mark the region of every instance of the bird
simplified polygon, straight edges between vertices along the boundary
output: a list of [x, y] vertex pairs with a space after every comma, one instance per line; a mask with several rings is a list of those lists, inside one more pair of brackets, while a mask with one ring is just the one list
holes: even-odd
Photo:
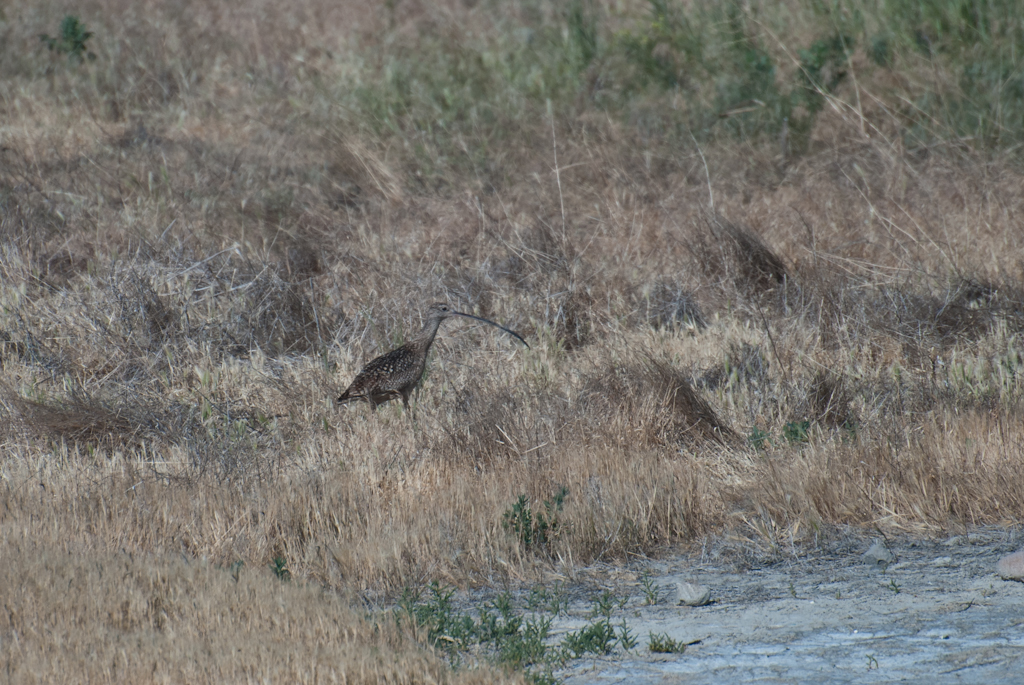
[[453, 310], [446, 303], [433, 303], [427, 310], [425, 323], [421, 331], [412, 339], [402, 346], [368, 362], [336, 402], [340, 405], [348, 402], [362, 400], [367, 401], [375, 412], [378, 405], [401, 397], [405, 409], [409, 409], [409, 397], [420, 382], [425, 366], [426, 358], [441, 323], [448, 318], [461, 317], [485, 322], [510, 334], [529, 348], [525, 340], [517, 333], [490, 320]]

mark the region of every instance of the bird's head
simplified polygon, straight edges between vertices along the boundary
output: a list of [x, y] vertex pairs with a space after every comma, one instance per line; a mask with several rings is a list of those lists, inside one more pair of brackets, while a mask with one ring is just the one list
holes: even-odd
[[427, 311], [427, 318], [433, 318], [435, 317], [443, 319], [457, 314], [446, 303], [435, 303], [430, 305]]

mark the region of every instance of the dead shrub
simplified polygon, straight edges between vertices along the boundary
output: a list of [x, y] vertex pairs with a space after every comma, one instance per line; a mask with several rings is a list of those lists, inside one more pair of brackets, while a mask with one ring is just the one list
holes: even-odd
[[719, 285], [729, 280], [732, 272], [730, 255], [723, 244], [717, 240], [710, 230], [696, 230], [688, 239], [682, 242], [683, 246], [690, 254], [697, 267], [711, 283]]
[[40, 255], [37, 261], [41, 277], [53, 287], [66, 287], [75, 276], [88, 272], [90, 260], [93, 256], [88, 249], [85, 254], [65, 248], [52, 253]]
[[581, 289], [574, 289], [565, 294], [559, 301], [554, 313], [554, 334], [565, 350], [570, 351], [578, 349], [592, 341], [593, 329], [591, 311], [592, 299], [586, 291]]
[[292, 242], [283, 252], [284, 271], [290, 280], [302, 279], [317, 275], [323, 272], [324, 268], [321, 256], [321, 250], [314, 246], [309, 240], [301, 239]]
[[504, 281], [517, 290], [530, 293], [538, 288], [547, 288], [552, 292], [576, 289], [571, 276], [577, 255], [576, 250], [567, 236], [558, 234], [547, 222], [539, 221], [524, 230], [517, 230], [511, 241], [503, 241], [507, 256], [496, 262], [489, 271], [494, 281]]
[[850, 396], [844, 376], [831, 371], [819, 370], [814, 376], [807, 394], [806, 402], [810, 413], [814, 421], [832, 428], [849, 427], [855, 423], [855, 417], [850, 406]]
[[17, 150], [5, 146], [0, 149], [0, 175], [4, 171], [9, 172], [0, 176], [0, 239], [11, 245], [19, 244], [41, 247], [48, 238], [61, 235], [68, 221], [48, 198], [33, 184], [24, 180], [32, 176], [32, 164], [24, 154]]
[[207, 400], [200, 407], [137, 394], [130, 402], [123, 399], [101, 399], [80, 391], [68, 397], [45, 402], [8, 394], [8, 403], [21, 426], [38, 439], [53, 440], [88, 449], [128, 452], [177, 446], [187, 455], [188, 476], [194, 477], [213, 472], [218, 478], [263, 477], [279, 465], [277, 460], [268, 458], [261, 449], [274, 439], [274, 428], [259, 409], [238, 404], [225, 405]]
[[1001, 319], [1012, 329], [1024, 322], [1022, 299], [1018, 289], [1011, 285], [997, 285], [979, 279], [958, 278], [939, 288], [930, 287], [928, 282], [907, 281], [890, 286], [880, 285], [865, 276], [855, 279], [820, 268], [807, 271], [802, 280], [805, 317], [817, 321], [820, 342], [831, 350], [859, 339], [877, 339], [879, 332], [903, 346], [912, 365], [923, 364], [933, 347], [947, 348], [965, 341], [976, 341], [991, 333]]
[[0, 369], [2, 369], [4, 364], [7, 360], [19, 360], [25, 357], [27, 353], [27, 349], [25, 344], [19, 341], [13, 340], [10, 333], [5, 330], [0, 330]]
[[[788, 271], [783, 261], [767, 244], [764, 240], [750, 230], [716, 215], [705, 219], [706, 230], [711, 234], [712, 242], [720, 246], [720, 250], [729, 256], [735, 285], [749, 296], [759, 295], [785, 283], [788, 277]], [[722, 268], [713, 262], [712, 267]]]
[[979, 308], [975, 302], [966, 300], [961, 290], [954, 288], [937, 295], [915, 292], [909, 288], [883, 288], [873, 302], [874, 306], [870, 308], [873, 328], [882, 330], [899, 340], [922, 345], [951, 345], [960, 340], [977, 340], [991, 330], [995, 320], [995, 312], [989, 307]]
[[[585, 407], [586, 419], [594, 433], [606, 434], [613, 430], [621, 436], [628, 434], [630, 444], [645, 446], [683, 442], [699, 444], [709, 442], [724, 443], [733, 439], [735, 434], [691, 384], [687, 375], [670, 363], [648, 354], [644, 358], [625, 364], [610, 364], [603, 371], [585, 378], [580, 394], [580, 400]], [[619, 430], [623, 424], [628, 428], [625, 433]]]
[[[444, 279], [444, 286], [450, 298], [466, 305], [460, 305], [459, 310], [477, 314], [485, 318], [492, 319], [494, 315], [495, 299], [494, 294], [496, 289], [489, 272], [481, 273], [480, 269], [457, 266], [446, 273]], [[467, 306], [466, 310], [460, 307]]]
[[681, 326], [691, 326], [699, 330], [708, 327], [704, 315], [694, 296], [690, 292], [674, 281], [668, 280], [662, 280], [655, 283], [650, 289], [646, 299], [647, 309], [647, 320], [649, 324], [659, 328], [667, 328]]
[[220, 334], [220, 346], [234, 356], [246, 356], [255, 348], [272, 355], [305, 353], [319, 348], [340, 323], [334, 312], [324, 311], [317, 303], [317, 299], [306, 282], [289, 282], [275, 271], [264, 269], [241, 287], [245, 295], [233, 300], [222, 322], [207, 324]]
[[88, 398], [78, 398], [64, 402], [46, 403], [15, 397], [10, 400], [24, 426], [38, 437], [49, 438], [87, 446], [100, 446], [115, 449], [133, 449], [141, 447], [145, 441], [158, 437], [152, 414], [132, 411], [126, 407], [109, 407]]
[[730, 342], [727, 349], [726, 358], [723, 363], [713, 366], [702, 373], [698, 380], [699, 384], [709, 390], [713, 390], [727, 384], [735, 384], [755, 386], [761, 386], [768, 381], [769, 363], [759, 345], [752, 345], [746, 342]]
[[491, 390], [483, 397], [478, 391], [462, 390], [456, 393], [449, 413], [440, 421], [445, 437], [440, 449], [445, 459], [455, 458], [455, 463], [469, 463], [477, 467], [500, 468], [501, 464], [528, 454], [535, 460], [545, 456], [544, 447], [557, 441], [557, 437], [564, 434], [571, 419], [565, 411], [565, 404], [544, 390], [532, 389], [529, 398], [511, 389]]
[[133, 340], [134, 347], [151, 352], [157, 350], [169, 340], [183, 334], [181, 312], [159, 295], [153, 286], [150, 277], [139, 267], [134, 265], [125, 269], [115, 268], [111, 274], [108, 289], [109, 295], [118, 310], [118, 320], [126, 343]]

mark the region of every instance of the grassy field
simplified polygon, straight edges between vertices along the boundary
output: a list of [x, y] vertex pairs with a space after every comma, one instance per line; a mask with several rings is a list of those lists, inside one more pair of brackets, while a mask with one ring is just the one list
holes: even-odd
[[[0, 550], [3, 565], [0, 654], [11, 680], [186, 681], [468, 681], [523, 677], [472, 658], [459, 669], [418, 630], [372, 610], [432, 581], [458, 586], [533, 584], [597, 561], [630, 562], [724, 534], [766, 553], [798, 549], [840, 524], [924, 533], [985, 523], [1018, 526], [1024, 518], [1024, 24], [1016, 2], [601, 2], [341, 2], [147, 3], [95, 0], [7, 4], [0, 15]], [[444, 324], [412, 411], [332, 403], [365, 362], [415, 333], [431, 301], [501, 322], [531, 342], [527, 350], [496, 330], [457, 320]]]

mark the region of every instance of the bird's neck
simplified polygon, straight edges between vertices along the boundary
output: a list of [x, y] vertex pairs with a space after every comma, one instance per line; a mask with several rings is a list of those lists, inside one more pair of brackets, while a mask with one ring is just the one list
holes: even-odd
[[432, 318], [427, 320], [421, 331], [407, 344], [411, 347], [421, 350], [427, 350], [433, 343], [442, 319], [438, 318]]

